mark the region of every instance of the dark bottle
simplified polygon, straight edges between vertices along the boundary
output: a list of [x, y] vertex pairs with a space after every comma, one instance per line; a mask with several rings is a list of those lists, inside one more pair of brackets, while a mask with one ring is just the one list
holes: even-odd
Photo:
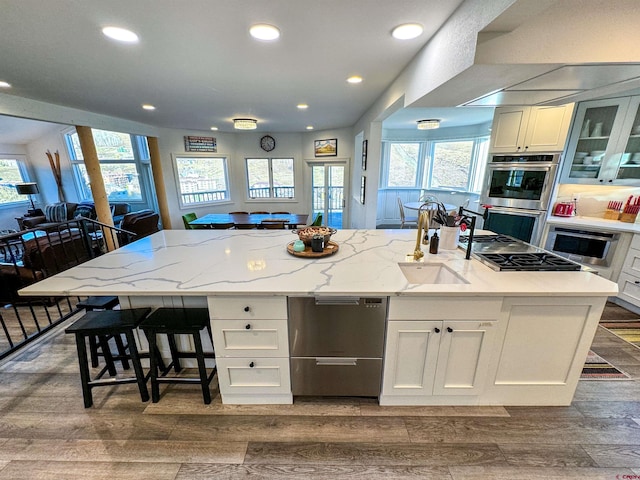
[[429, 245], [429, 253], [434, 254], [438, 254], [439, 238], [436, 231], [434, 233], [430, 240]]

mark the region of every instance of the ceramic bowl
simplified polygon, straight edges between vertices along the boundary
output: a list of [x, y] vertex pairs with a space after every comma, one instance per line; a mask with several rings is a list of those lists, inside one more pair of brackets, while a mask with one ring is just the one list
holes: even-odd
[[574, 157], [575, 158], [583, 158], [587, 156], [588, 154], [588, 152], [575, 152]]
[[596, 157], [604, 155], [605, 151], [596, 150], [598, 151], [594, 151], [590, 152], [590, 155], [594, 157]]

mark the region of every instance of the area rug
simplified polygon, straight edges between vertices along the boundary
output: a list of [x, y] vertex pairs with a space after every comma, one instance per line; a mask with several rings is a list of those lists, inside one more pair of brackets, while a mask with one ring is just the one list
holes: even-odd
[[620, 370], [604, 359], [592, 351], [590, 350], [588, 353], [580, 378], [582, 380], [625, 380], [630, 379], [630, 375]]
[[615, 335], [640, 349], [640, 321], [636, 320], [634, 321], [601, 322], [600, 325]]

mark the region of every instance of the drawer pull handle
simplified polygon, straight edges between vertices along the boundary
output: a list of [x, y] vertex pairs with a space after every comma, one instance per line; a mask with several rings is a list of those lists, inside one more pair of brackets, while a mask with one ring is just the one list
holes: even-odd
[[640, 284], [640, 281], [637, 280], [633, 282], [636, 284]]
[[434, 332], [436, 333], [440, 333], [440, 329], [436, 327], [435, 329], [434, 327]]
[[249, 366], [250, 368], [254, 368], [255, 367], [255, 363], [253, 361], [251, 362], [250, 362]]
[[447, 332], [452, 333], [453, 331], [453, 329], [451, 327], [447, 327]]
[[250, 307], [249, 306], [245, 306], [244, 309], [245, 312], [249, 312], [250, 311]]
[[251, 324], [247, 324], [245, 327], [245, 329], [250, 330], [251, 328]]

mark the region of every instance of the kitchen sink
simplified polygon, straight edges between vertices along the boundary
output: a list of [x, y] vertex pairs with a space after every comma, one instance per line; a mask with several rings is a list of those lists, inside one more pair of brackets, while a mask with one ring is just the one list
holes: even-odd
[[409, 283], [414, 284], [468, 284], [469, 282], [463, 277], [442, 263], [398, 263], [403, 274]]

